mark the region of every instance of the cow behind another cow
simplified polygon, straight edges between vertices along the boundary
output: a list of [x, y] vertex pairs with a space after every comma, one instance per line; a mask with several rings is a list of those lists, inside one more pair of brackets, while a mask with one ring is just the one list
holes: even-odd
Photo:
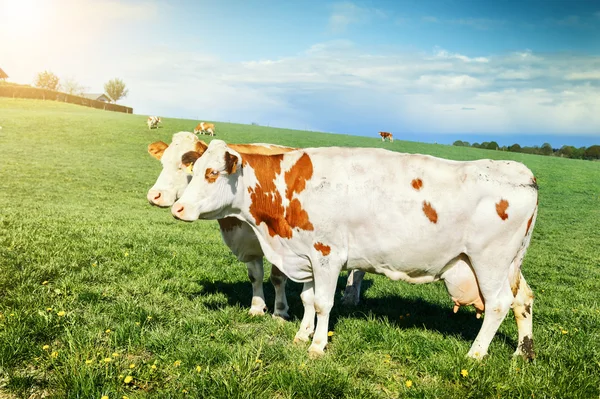
[[147, 124], [149, 129], [156, 128], [158, 128], [158, 124], [162, 122], [160, 117], [154, 116], [149, 116], [147, 119]]
[[202, 134], [206, 134], [212, 136], [216, 135], [215, 134], [215, 126], [213, 123], [201, 122], [196, 126], [194, 130], [194, 134], [198, 134], [198, 133]]

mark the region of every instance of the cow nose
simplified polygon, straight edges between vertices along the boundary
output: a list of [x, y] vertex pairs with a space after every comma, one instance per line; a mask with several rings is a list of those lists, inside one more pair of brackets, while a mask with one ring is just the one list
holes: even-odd
[[160, 199], [162, 195], [160, 191], [154, 190], [152, 190], [148, 192], [147, 197], [148, 201], [153, 204], [157, 204], [157, 203]]
[[185, 209], [185, 208], [183, 205], [179, 204], [175, 204], [172, 209], [172, 214], [177, 218], [181, 218]]

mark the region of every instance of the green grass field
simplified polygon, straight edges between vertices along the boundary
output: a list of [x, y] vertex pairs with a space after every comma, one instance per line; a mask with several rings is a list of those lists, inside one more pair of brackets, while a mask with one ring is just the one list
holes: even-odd
[[[161, 165], [145, 152], [148, 144], [159, 139], [169, 143], [173, 132], [192, 129], [197, 121], [164, 119], [160, 129], [148, 131], [144, 116], [115, 113], [60, 103], [0, 98], [0, 246], [0, 398], [185, 398], [394, 398], [398, 397], [441, 398], [599, 398], [600, 387], [600, 163], [402, 141], [400, 133], [394, 143], [382, 143], [380, 139], [218, 123], [217, 137], [233, 143], [268, 142], [296, 146], [366, 146], [466, 160], [483, 158], [512, 159], [525, 163], [536, 175], [540, 190], [539, 216], [522, 271], [537, 296], [533, 312], [537, 359], [529, 363], [511, 357], [518, 335], [511, 312], [490, 345], [490, 355], [479, 363], [464, 357], [481, 325], [472, 308], [453, 314], [451, 302], [441, 282], [416, 286], [368, 274], [363, 285], [363, 301], [357, 308], [345, 308], [338, 302], [346, 279], [341, 275], [330, 327], [334, 334], [323, 359], [309, 360], [306, 346], [291, 343], [302, 316], [299, 284], [288, 282], [291, 321], [285, 322], [247, 315], [252, 292], [244, 268], [222, 242], [216, 221], [176, 222], [168, 210], [149, 206], [145, 194], [157, 178]], [[274, 290], [268, 282], [264, 287], [268, 306], [273, 306]]]

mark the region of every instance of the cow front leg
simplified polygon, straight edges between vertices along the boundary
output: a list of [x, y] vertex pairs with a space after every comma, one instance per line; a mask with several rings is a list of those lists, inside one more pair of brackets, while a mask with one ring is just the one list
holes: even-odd
[[361, 286], [365, 273], [366, 272], [359, 270], [353, 270], [349, 272], [348, 277], [347, 283], [344, 294], [342, 299], [342, 303], [347, 306], [357, 306], [360, 300]]
[[333, 306], [335, 292], [337, 281], [341, 268], [334, 267], [326, 257], [322, 257], [313, 269], [315, 289], [314, 307], [317, 317], [317, 323], [311, 346], [309, 348], [309, 356], [313, 358], [322, 356], [328, 341], [328, 332], [330, 312]]
[[303, 342], [307, 342], [314, 331], [315, 324], [314, 291], [314, 281], [304, 283], [301, 295], [301, 297], [304, 307], [304, 314], [299, 329], [294, 338], [294, 343]]
[[253, 316], [261, 316], [265, 314], [266, 306], [263, 289], [263, 285], [264, 271], [262, 261], [262, 257], [246, 263], [249, 279], [252, 285], [253, 294], [252, 298], [251, 307], [248, 313]]
[[286, 320], [290, 318], [288, 313], [289, 307], [287, 301], [285, 290], [287, 278], [276, 266], [272, 265], [271, 274], [270, 280], [274, 287], [275, 291], [275, 309], [273, 315], [274, 318], [280, 318]]

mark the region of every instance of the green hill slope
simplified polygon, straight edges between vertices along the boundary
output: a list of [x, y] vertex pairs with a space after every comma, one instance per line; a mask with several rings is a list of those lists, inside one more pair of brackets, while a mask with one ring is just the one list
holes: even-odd
[[[0, 397], [100, 398], [143, 397], [363, 397], [597, 397], [600, 393], [600, 307], [597, 296], [600, 289], [600, 163], [402, 141], [399, 134], [394, 143], [382, 143], [378, 137], [361, 137], [222, 123], [217, 123], [217, 138], [236, 143], [267, 142], [300, 147], [319, 146], [369, 146], [462, 160], [483, 158], [512, 159], [523, 162], [535, 172], [540, 188], [540, 213], [522, 270], [537, 297], [533, 313], [537, 360], [529, 364], [510, 359], [518, 335], [512, 314], [504, 321], [490, 348], [490, 356], [479, 364], [464, 357], [480, 326], [473, 309], [462, 308], [455, 316], [443, 284], [410, 285], [368, 275], [364, 284], [363, 303], [354, 309], [341, 307], [338, 294], [330, 327], [335, 333], [324, 359], [308, 360], [305, 347], [291, 344], [302, 314], [299, 284], [287, 283], [292, 320], [284, 324], [269, 317], [251, 318], [247, 313], [252, 292], [243, 265], [223, 246], [217, 224], [209, 220], [190, 224], [175, 221], [167, 210], [149, 206], [145, 198], [160, 170], [160, 164], [145, 152], [148, 144], [159, 139], [169, 143], [173, 132], [192, 131], [198, 121], [164, 118], [159, 129], [148, 130], [145, 116], [108, 112], [56, 102], [0, 98], [0, 237]], [[265, 283], [267, 305], [273, 305], [273, 288]]]

